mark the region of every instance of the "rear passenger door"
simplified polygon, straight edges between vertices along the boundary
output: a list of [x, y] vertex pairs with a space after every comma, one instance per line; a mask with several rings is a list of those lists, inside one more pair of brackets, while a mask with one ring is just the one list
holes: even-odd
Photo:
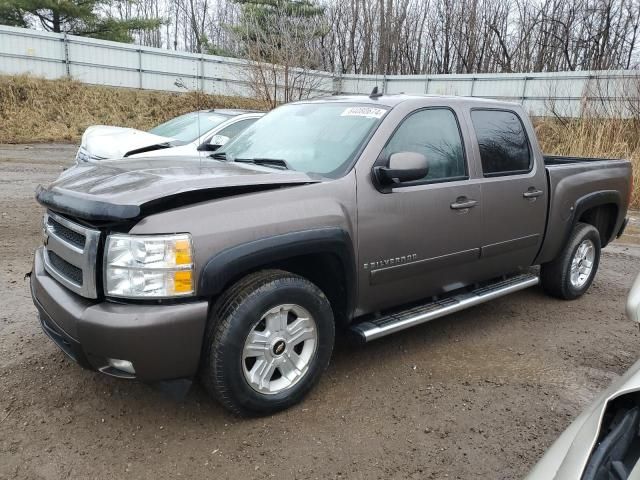
[[536, 157], [531, 139], [535, 139], [535, 133], [526, 129], [524, 123], [516, 111], [497, 109], [472, 109], [470, 113], [472, 130], [476, 138], [477, 154], [480, 158], [483, 178], [481, 182], [483, 205], [483, 220], [481, 242], [481, 258], [480, 267], [488, 276], [508, 273], [530, 265], [534, 260], [542, 242], [546, 221], [548, 190], [543, 159]]

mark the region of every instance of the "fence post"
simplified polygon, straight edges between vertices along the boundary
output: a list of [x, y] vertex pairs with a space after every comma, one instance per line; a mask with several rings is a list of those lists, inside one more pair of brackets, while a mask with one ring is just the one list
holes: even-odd
[[143, 89], [143, 82], [142, 61], [142, 49], [138, 48], [137, 50], [138, 54], [138, 63], [139, 83], [139, 89]]
[[65, 32], [63, 36], [64, 55], [64, 59], [66, 70], [66, 76], [70, 78], [70, 66], [69, 55], [68, 42], [67, 33]]
[[385, 94], [387, 93], [387, 75], [386, 72], [383, 76], [382, 87], [382, 93]]
[[475, 85], [476, 77], [472, 77], [471, 82], [471, 84], [470, 97], [474, 97], [474, 89]]
[[524, 105], [524, 103], [526, 99], [526, 93], [527, 81], [529, 77], [525, 76], [524, 76], [522, 93], [521, 94], [521, 105], [525, 106]]
[[425, 84], [425, 94], [429, 94], [430, 76], [427, 75], [426, 77]]

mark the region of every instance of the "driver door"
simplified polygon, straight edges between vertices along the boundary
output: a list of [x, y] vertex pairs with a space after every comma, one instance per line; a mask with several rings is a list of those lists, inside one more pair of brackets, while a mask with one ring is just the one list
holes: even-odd
[[479, 234], [482, 226], [482, 193], [478, 179], [471, 177], [467, 154], [470, 150], [464, 143], [461, 128], [455, 110], [443, 107], [429, 107], [408, 113], [385, 145], [375, 165], [385, 165], [390, 155], [399, 152], [417, 152], [426, 156], [429, 163], [429, 173], [420, 180], [392, 185], [390, 189], [383, 189], [364, 171], [359, 172], [357, 193], [359, 253], [359, 305], [366, 311], [374, 311], [439, 294], [472, 283], [478, 274], [473, 271], [479, 260], [481, 241]]

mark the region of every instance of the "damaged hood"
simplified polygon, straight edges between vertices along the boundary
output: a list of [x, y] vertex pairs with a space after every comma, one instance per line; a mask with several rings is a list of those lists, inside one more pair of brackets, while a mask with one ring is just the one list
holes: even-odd
[[288, 186], [316, 183], [321, 181], [301, 172], [208, 159], [176, 157], [106, 160], [78, 165], [66, 171], [55, 181], [47, 187], [39, 186], [36, 192], [36, 200], [45, 207], [83, 219], [107, 221], [134, 219], [155, 211], [164, 210], [209, 199]]
[[176, 140], [172, 138], [156, 135], [151, 133], [131, 128], [120, 127], [101, 125], [95, 125], [86, 129], [82, 137], [81, 146], [92, 158], [99, 159], [112, 159], [125, 157], [130, 152], [155, 146], [165, 144]]

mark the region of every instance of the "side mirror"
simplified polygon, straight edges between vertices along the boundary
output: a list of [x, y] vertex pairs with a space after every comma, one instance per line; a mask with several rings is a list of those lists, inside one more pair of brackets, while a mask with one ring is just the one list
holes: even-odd
[[429, 168], [427, 158], [422, 154], [415, 152], [398, 152], [390, 155], [388, 167], [382, 166], [374, 167], [374, 174], [377, 180], [383, 185], [419, 180], [425, 177], [428, 173]]
[[212, 152], [217, 150], [228, 142], [230, 138], [224, 135], [214, 135], [206, 142], [202, 144], [198, 147], [198, 151], [208, 151]]

